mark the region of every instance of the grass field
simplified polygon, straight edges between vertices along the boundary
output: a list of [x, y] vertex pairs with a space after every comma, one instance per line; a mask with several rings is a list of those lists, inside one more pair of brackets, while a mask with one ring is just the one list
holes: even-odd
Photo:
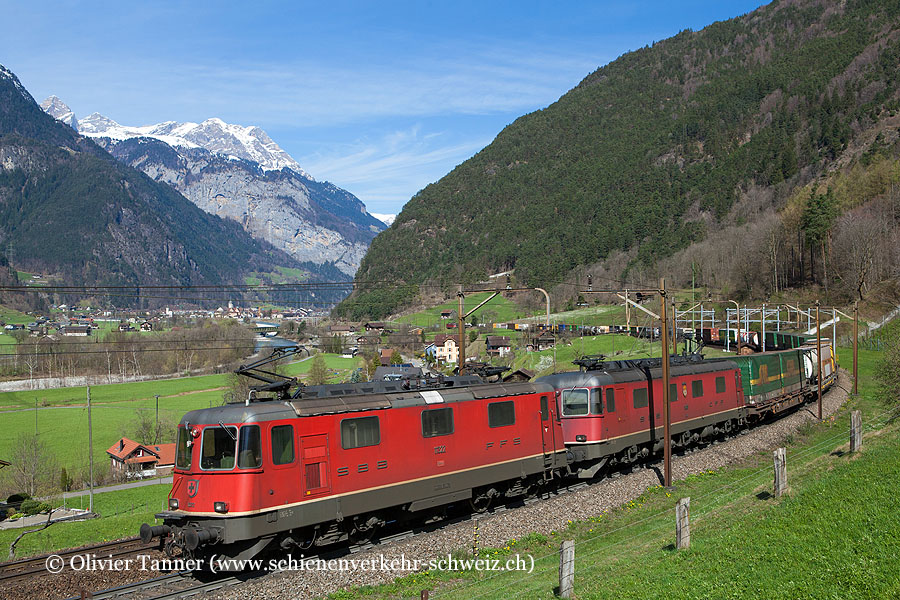
[[[361, 358], [343, 358], [342, 356], [333, 354], [324, 354], [325, 362], [330, 374], [329, 381], [336, 383], [346, 381], [353, 370], [362, 365]], [[312, 357], [301, 361], [288, 364], [281, 368], [280, 372], [286, 375], [293, 376], [302, 376], [308, 374], [312, 366]]]
[[[895, 525], [900, 503], [895, 484], [900, 473], [900, 428], [887, 420], [887, 407], [876, 400], [873, 374], [879, 353], [860, 351], [860, 394], [824, 423], [803, 428], [787, 441], [789, 495], [777, 500], [772, 497], [772, 452], [762, 452], [735, 466], [678, 480], [672, 492], [656, 486], [626, 505], [547, 535], [532, 534], [497, 548], [482, 548], [479, 555], [504, 560], [516, 554], [531, 554], [535, 559], [534, 573], [494, 573], [469, 570], [449, 572], [422, 571], [384, 586], [356, 588], [334, 594], [332, 598], [416, 598], [423, 589], [433, 590], [433, 597], [466, 599], [553, 598], [558, 579], [559, 547], [562, 540], [575, 539], [575, 595], [581, 599], [606, 598], [887, 598], [900, 596], [896, 567], [900, 552], [900, 529]], [[674, 551], [674, 503], [681, 497], [691, 497], [691, 548]], [[861, 409], [866, 436], [859, 454], [847, 454], [850, 410]], [[841, 348], [840, 357], [843, 367], [851, 368], [849, 349]], [[461, 558], [472, 554], [461, 548], [456, 555]]]
[[[88, 521], [55, 524], [45, 530], [27, 535], [17, 544], [16, 557], [21, 557], [49, 552], [60, 549], [136, 536], [142, 523], [154, 523], [154, 514], [163, 509], [171, 487], [168, 483], [119, 491], [94, 494], [94, 511], [102, 516]], [[12, 529], [0, 531], [0, 555], [5, 560], [9, 546], [23, 530]], [[68, 498], [66, 506], [88, 509], [88, 497], [79, 498]], [[63, 500], [59, 499], [53, 505], [61, 505]]]
[[[473, 314], [481, 321], [484, 317], [489, 315], [494, 322], [506, 322], [531, 316], [532, 312], [522, 308], [501, 295], [493, 299]], [[449, 321], [440, 317], [441, 312], [447, 310], [453, 311], [455, 317], [458, 306], [458, 302], [454, 300], [422, 311], [401, 317], [396, 321], [419, 327], [430, 327], [436, 325], [442, 326]], [[490, 296], [490, 293], [479, 293], [466, 296], [464, 300], [464, 311], [468, 312]], [[466, 321], [471, 322], [471, 317]]]
[[[121, 436], [133, 436], [133, 424], [138, 410], [145, 409], [155, 415], [157, 394], [161, 418], [175, 424], [186, 411], [220, 405], [231, 384], [226, 374], [171, 379], [91, 386], [92, 420], [95, 465], [105, 466], [109, 462], [105, 451]], [[83, 472], [88, 463], [86, 386], [55, 389], [0, 393], [0, 410], [3, 426], [0, 430], [0, 457], [9, 457], [14, 442], [20, 434], [37, 432], [59, 464], [73, 474]], [[335, 382], [346, 381], [359, 363], [358, 358], [346, 359], [336, 355], [324, 355], [330, 374], [329, 380]], [[301, 376], [307, 373], [313, 363], [311, 359], [282, 366], [282, 372], [290, 376]]]

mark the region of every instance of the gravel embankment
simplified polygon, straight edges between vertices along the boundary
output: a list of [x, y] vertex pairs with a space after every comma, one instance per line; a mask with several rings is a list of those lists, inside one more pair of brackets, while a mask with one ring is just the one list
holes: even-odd
[[[585, 519], [624, 504], [640, 495], [649, 488], [660, 484], [659, 476], [653, 469], [644, 469], [634, 473], [603, 481], [574, 492], [498, 513], [478, 516], [480, 545], [497, 547], [510, 540], [534, 532], [546, 534], [564, 529], [568, 521]], [[226, 600], [244, 600], [249, 597], [282, 600], [319, 597], [350, 586], [385, 583], [410, 572], [405, 570], [356, 569], [341, 571], [282, 571], [238, 586], [210, 597]], [[761, 450], [774, 449], [803, 424], [815, 421], [815, 407], [813, 403], [778, 421], [755, 428], [748, 433], [686, 455], [673, 457], [673, 480], [678, 481], [688, 476], [732, 464]], [[356, 560], [369, 559], [381, 565], [382, 555], [387, 562], [403, 557], [424, 561], [445, 557], [454, 550], [471, 548], [473, 540], [473, 521], [469, 520], [436, 531], [419, 534], [404, 540], [379, 545], [375, 548], [344, 557]], [[831, 416], [846, 401], [847, 393], [836, 385], [823, 399], [823, 415]], [[843, 371], [844, 376], [839, 384], [850, 379]]]
[[[82, 590], [95, 593], [100, 590], [107, 589], [159, 576], [161, 573], [149, 569], [153, 562], [166, 559], [165, 553], [158, 551], [141, 551], [131, 555], [122, 555], [114, 559], [131, 560], [131, 568], [124, 570], [106, 570], [101, 567], [76, 571], [66, 567], [61, 573], [42, 573], [41, 575], [0, 584], [0, 598], [7, 600], [56, 600], [80, 596]], [[100, 553], [96, 555], [98, 559], [104, 559], [108, 557]], [[138, 554], [146, 556], [143, 563]], [[96, 554], [86, 549], [85, 554]], [[142, 565], [149, 570], [140, 570]], [[82, 562], [76, 562], [80, 569]]]

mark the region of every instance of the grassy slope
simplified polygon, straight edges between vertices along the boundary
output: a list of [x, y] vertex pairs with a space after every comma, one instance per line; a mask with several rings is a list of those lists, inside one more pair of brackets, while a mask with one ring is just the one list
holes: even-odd
[[[860, 396], [841, 409], [833, 420], [801, 430], [787, 442], [790, 495], [777, 501], [768, 494], [772, 486], [771, 452], [763, 452], [734, 467], [689, 477], [670, 493], [655, 487], [630, 504], [547, 536], [534, 534], [495, 549], [483, 549], [481, 553], [502, 558], [519, 553], [531, 553], [537, 561], [533, 574], [450, 573], [420, 572], [385, 586], [348, 590], [333, 597], [417, 597], [422, 589], [434, 589], [441, 598], [552, 598], [557, 579], [559, 543], [564, 539], [576, 539], [576, 596], [580, 598], [885, 598], [900, 595], [900, 583], [893, 574], [900, 554], [900, 530], [895, 525], [900, 503], [893, 484], [900, 475], [900, 431], [897, 424], [884, 424], [884, 406], [874, 399], [873, 372], [879, 353], [860, 351]], [[691, 549], [674, 552], [674, 502], [684, 496], [691, 497]], [[850, 410], [862, 409], [864, 426], [882, 429], [868, 432], [859, 455], [846, 455]], [[852, 365], [848, 349], [840, 349], [843, 366]]]
[[[120, 491], [95, 494], [94, 509], [102, 518], [81, 522], [55, 524], [46, 530], [27, 535], [17, 546], [16, 556], [20, 557], [49, 552], [57, 549], [74, 547], [137, 535], [140, 525], [145, 522], [154, 523], [154, 513], [162, 510], [171, 485], [161, 484]], [[18, 529], [0, 531], [0, 556], [6, 558], [9, 546], [22, 531]], [[87, 509], [87, 496], [81, 498], [67, 499], [66, 506]]]
[[[492, 313], [492, 319], [496, 322], [506, 322], [531, 316], [532, 312], [519, 306], [501, 295], [494, 298], [472, 315], [479, 317], [479, 322], [485, 313]], [[425, 310], [401, 317], [396, 321], [420, 327], [429, 327], [435, 325], [442, 325], [450, 321], [440, 318], [440, 313], [445, 310], [450, 310], [454, 312], [454, 318], [459, 305], [455, 299]], [[489, 293], [470, 294], [464, 298], [464, 311], [468, 312], [489, 297]], [[471, 322], [471, 317], [466, 320]]]
[[[93, 435], [95, 465], [107, 465], [106, 450], [122, 435], [128, 436], [137, 410], [146, 409], [155, 412], [156, 404], [155, 395], [159, 395], [160, 415], [176, 423], [186, 411], [220, 405], [230, 384], [228, 375], [222, 374], [163, 380], [91, 386]], [[0, 457], [9, 457], [13, 443], [21, 433], [33, 433], [35, 429], [35, 412], [37, 413], [37, 431], [50, 451], [72, 475], [87, 466], [87, 425], [86, 388], [82, 387], [0, 393], [0, 410], [3, 426], [0, 430]], [[358, 366], [359, 359], [345, 359], [335, 355], [326, 355], [326, 363], [331, 373], [330, 381], [347, 381], [351, 371]], [[283, 370], [289, 376], [303, 375], [309, 371], [312, 361], [307, 360], [286, 365]], [[41, 408], [35, 411], [35, 399]]]

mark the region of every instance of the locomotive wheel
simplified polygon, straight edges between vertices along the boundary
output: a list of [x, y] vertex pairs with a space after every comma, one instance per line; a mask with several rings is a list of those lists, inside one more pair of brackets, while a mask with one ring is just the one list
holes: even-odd
[[348, 534], [349, 540], [355, 544], [364, 544], [370, 542], [373, 538], [375, 533], [379, 526], [380, 522], [373, 517], [366, 521], [359, 519], [354, 519], [352, 526]]
[[471, 497], [470, 502], [471, 512], [480, 514], [486, 512], [490, 507], [492, 503], [492, 496], [486, 493]]
[[472, 496], [469, 500], [469, 504], [472, 508], [472, 512], [480, 514], [487, 511], [493, 503], [495, 494], [491, 494], [492, 490], [485, 490], [479, 494], [472, 494]]

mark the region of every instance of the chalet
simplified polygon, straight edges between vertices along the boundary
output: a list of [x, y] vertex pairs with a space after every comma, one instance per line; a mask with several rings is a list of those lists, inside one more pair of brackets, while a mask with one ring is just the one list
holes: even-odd
[[128, 332], [135, 331], [135, 329], [131, 324], [127, 322], [123, 322], [118, 325], [118, 331], [123, 332]]
[[376, 345], [380, 343], [380, 337], [371, 335], [369, 336], [360, 336], [356, 338], [356, 343], [360, 346], [372, 346]]
[[447, 363], [456, 363], [458, 360], [458, 340], [457, 336], [445, 334], [439, 334], [434, 337], [433, 343], [435, 347], [435, 359]]
[[351, 326], [344, 324], [339, 324], [335, 325], [331, 325], [329, 329], [330, 333], [334, 335], [349, 336], [353, 334], [353, 330]]
[[506, 373], [502, 378], [502, 382], [529, 382], [533, 376], [534, 378], [534, 372], [527, 369], [520, 368]]
[[396, 350], [388, 348], [380, 350], [380, 362], [381, 366], [391, 366], [391, 359], [395, 351]]
[[71, 324], [60, 327], [58, 331], [61, 335], [70, 336], [78, 336], [83, 337], [90, 336], [92, 329], [90, 325], [73, 325]]
[[529, 352], [536, 351], [540, 351], [552, 348], [555, 344], [555, 339], [552, 335], [543, 335], [532, 338], [525, 348]]
[[440, 318], [443, 319], [451, 319], [453, 315], [453, 311], [451, 310], [443, 310], [440, 314]]
[[111, 473], [131, 478], [151, 477], [170, 473], [174, 465], [175, 453], [175, 444], [142, 444], [125, 437], [123, 437], [106, 451], [111, 459]]
[[146, 332], [153, 331], [153, 324], [149, 321], [145, 321], [140, 324], [140, 330]]
[[493, 356], [503, 357], [509, 354], [511, 350], [510, 343], [510, 338], [507, 336], [486, 336], [486, 350], [488, 355]]
[[376, 331], [380, 333], [384, 331], [386, 325], [382, 322], [367, 322], [364, 326], [366, 332]]

